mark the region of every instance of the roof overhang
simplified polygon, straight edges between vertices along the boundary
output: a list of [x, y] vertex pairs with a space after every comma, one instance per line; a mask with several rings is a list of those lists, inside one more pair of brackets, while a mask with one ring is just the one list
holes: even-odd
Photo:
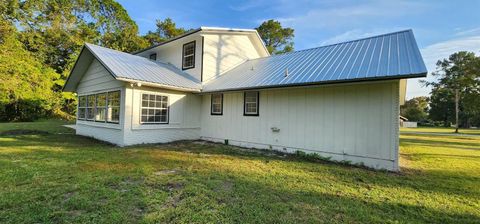
[[179, 87], [167, 85], [156, 83], [143, 81], [139, 80], [123, 78], [117, 78], [117, 80], [125, 82], [139, 86], [148, 86], [153, 87], [166, 89], [179, 91], [186, 92], [190, 92], [194, 93], [201, 92], [201, 90], [200, 89], [196, 89], [181, 87]]
[[[337, 80], [318, 82], [299, 83], [280, 85], [257, 86], [251, 87], [244, 87], [224, 89], [206, 90], [202, 89], [201, 93], [209, 93], [230, 92], [238, 91], [253, 90], [261, 90], [281, 88], [298, 87], [320, 86], [325, 85], [341, 84], [358, 83], [364, 83], [378, 81], [385, 81], [400, 80], [400, 82], [405, 81], [409, 78], [419, 78], [426, 77], [427, 73], [420, 73], [418, 74], [413, 74], [391, 77], [392, 76], [381, 77], [363, 78], [359, 79]], [[400, 85], [400, 88], [406, 88], [406, 81], [404, 86]]]
[[78, 84], [83, 76], [86, 72], [89, 67], [89, 66], [95, 58], [94, 54], [89, 50], [88, 50], [86, 45], [84, 45], [81, 50], [79, 55], [63, 87], [63, 91], [66, 92], [75, 92]]

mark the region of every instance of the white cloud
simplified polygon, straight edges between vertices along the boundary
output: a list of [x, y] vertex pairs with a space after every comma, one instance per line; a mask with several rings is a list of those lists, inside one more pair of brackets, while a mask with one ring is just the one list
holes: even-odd
[[418, 2], [405, 0], [399, 1], [382, 1], [374, 0], [360, 4], [349, 3], [344, 6], [332, 5], [332, 7], [313, 8], [304, 14], [281, 18], [279, 18], [279, 21], [287, 25], [295, 27], [297, 29], [327, 27], [337, 27], [340, 25], [350, 25], [354, 23], [361, 23], [367, 20], [379, 18], [384, 19], [388, 18], [408, 15], [422, 12], [428, 9], [427, 5]]
[[388, 33], [393, 32], [404, 30], [406, 30], [406, 28], [402, 28], [398, 27], [400, 28], [377, 29], [371, 31], [367, 31], [360, 29], [353, 29], [330, 38], [320, 41], [317, 45], [321, 46], [343, 42], [353, 40], [369, 37]]
[[479, 35], [480, 33], [480, 27], [476, 27], [478, 28], [474, 28], [466, 30], [458, 29], [456, 34], [455, 32], [456, 37], [457, 36], [466, 36]]
[[[480, 52], [480, 35], [476, 36], [473, 36], [449, 40], [433, 44], [421, 49], [422, 55], [429, 74], [436, 70], [436, 61], [446, 58], [453, 53], [460, 51], [468, 51], [476, 53], [478, 55]], [[407, 90], [407, 98], [412, 98], [417, 96], [428, 95], [430, 92], [430, 88], [422, 86], [418, 81], [422, 79], [412, 79], [408, 81]], [[426, 79], [433, 82], [433, 77], [429, 75]]]

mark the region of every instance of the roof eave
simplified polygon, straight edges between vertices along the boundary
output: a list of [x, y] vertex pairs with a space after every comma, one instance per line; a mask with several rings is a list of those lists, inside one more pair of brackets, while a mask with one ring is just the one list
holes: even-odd
[[318, 86], [331, 84], [354, 83], [363, 82], [376, 81], [399, 80], [399, 79], [418, 78], [427, 77], [427, 72], [423, 72], [421, 73], [409, 74], [405, 75], [393, 76], [389, 76], [373, 77], [356, 79], [340, 80], [335, 80], [316, 82], [298, 83], [275, 85], [260, 86], [246, 87], [230, 88], [214, 90], [202, 90], [202, 93], [231, 92], [234, 91], [255, 90], [272, 89], [279, 88], [296, 87], [309, 86], [313, 86], [318, 85]]
[[199, 88], [192, 88], [186, 87], [174, 86], [157, 83], [144, 81], [140, 80], [131, 79], [119, 77], [118, 76], [117, 80], [134, 84], [138, 84], [138, 83], [145, 86], [149, 86], [154, 87], [166, 89], [179, 91], [186, 92], [192, 92], [196, 93], [201, 92], [201, 89]]

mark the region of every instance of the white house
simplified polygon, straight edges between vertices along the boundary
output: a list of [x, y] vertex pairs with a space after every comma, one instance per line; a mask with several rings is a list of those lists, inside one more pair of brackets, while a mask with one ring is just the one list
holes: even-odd
[[89, 136], [121, 146], [146, 143], [159, 143], [180, 140], [201, 139], [241, 146], [292, 152], [299, 150], [314, 153], [340, 161], [348, 161], [379, 169], [398, 170], [399, 120], [399, 105], [405, 100], [406, 78], [425, 77], [427, 72], [411, 30], [403, 31], [279, 55], [270, 56], [256, 30], [201, 27], [178, 37], [132, 54], [117, 51], [90, 44], [85, 45], [64, 87], [64, 91], [77, 92], [79, 100], [76, 128], [77, 134]]

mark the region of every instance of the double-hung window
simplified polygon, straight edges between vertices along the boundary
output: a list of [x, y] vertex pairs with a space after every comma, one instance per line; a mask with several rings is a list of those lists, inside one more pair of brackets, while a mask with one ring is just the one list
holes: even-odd
[[151, 94], [142, 94], [141, 117], [141, 124], [167, 124], [169, 120], [168, 116], [169, 116], [168, 96], [163, 95]]
[[95, 117], [95, 95], [88, 95], [87, 98], [86, 119], [87, 120], [93, 121]]
[[105, 122], [106, 114], [107, 97], [107, 93], [98, 93], [100, 94], [96, 94], [95, 121]]
[[77, 116], [79, 120], [85, 120], [86, 116], [86, 111], [87, 103], [86, 96], [79, 96], [78, 101], [78, 107]]
[[244, 115], [247, 116], [258, 116], [259, 114], [259, 92], [257, 91], [250, 91], [244, 93]]
[[212, 94], [211, 97], [211, 115], [222, 115], [223, 113], [223, 94]]
[[183, 45], [182, 58], [182, 68], [183, 70], [190, 69], [195, 67], [195, 41], [191, 42], [190, 42]]
[[114, 92], [108, 92], [107, 112], [107, 122], [116, 123], [120, 122], [119, 121], [120, 115], [120, 91], [116, 91]]

